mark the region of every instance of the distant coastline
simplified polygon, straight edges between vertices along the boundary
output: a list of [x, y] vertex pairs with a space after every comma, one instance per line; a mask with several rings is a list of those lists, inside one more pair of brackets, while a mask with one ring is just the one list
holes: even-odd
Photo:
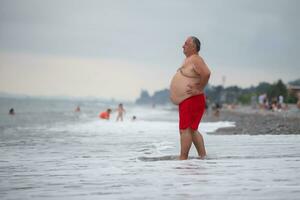
[[[108, 103], [112, 103], [119, 102], [113, 98], [109, 99], [101, 98], [102, 97], [88, 96], [84, 97], [78, 96], [74, 96], [56, 95], [52, 96], [36, 95], [18, 94], [14, 93], [0, 92], [0, 98], [13, 99], [32, 99], [51, 100], [56, 100], [83, 101], [96, 101]], [[126, 102], [127, 104], [127, 101], [123, 101], [121, 102]]]

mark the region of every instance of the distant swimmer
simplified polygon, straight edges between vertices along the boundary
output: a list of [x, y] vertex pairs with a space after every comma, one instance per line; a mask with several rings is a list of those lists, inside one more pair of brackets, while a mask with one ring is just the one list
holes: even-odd
[[135, 121], [137, 119], [135, 115], [132, 117], [132, 121]]
[[120, 121], [119, 120], [123, 121], [123, 115], [125, 112], [125, 110], [122, 103], [120, 103], [117, 109], [117, 114], [118, 112], [117, 116], [116, 121]]
[[107, 109], [106, 111], [102, 112], [99, 114], [99, 118], [109, 120], [110, 118], [111, 109]]
[[15, 115], [15, 112], [13, 108], [12, 107], [9, 111], [9, 115]]
[[80, 112], [81, 110], [79, 106], [77, 106], [75, 110], [75, 112]]
[[201, 159], [206, 156], [206, 152], [202, 135], [198, 131], [198, 127], [204, 113], [205, 109], [205, 101], [204, 89], [208, 82], [210, 75], [210, 71], [204, 60], [199, 53], [201, 44], [198, 38], [191, 36], [193, 37], [188, 37], [183, 46], [183, 52], [186, 57], [181, 67], [178, 69], [171, 82], [170, 89], [170, 97], [171, 101], [179, 107], [179, 125], [181, 149], [179, 159], [184, 160], [188, 158], [189, 151], [193, 142]]

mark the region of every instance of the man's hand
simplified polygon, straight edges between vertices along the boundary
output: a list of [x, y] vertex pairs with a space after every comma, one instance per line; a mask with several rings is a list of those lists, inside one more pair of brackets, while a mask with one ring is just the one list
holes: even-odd
[[192, 85], [190, 84], [187, 85], [186, 94], [194, 96], [195, 95], [199, 94], [200, 91], [201, 93], [201, 88], [202, 90], [200, 83], [197, 83]]

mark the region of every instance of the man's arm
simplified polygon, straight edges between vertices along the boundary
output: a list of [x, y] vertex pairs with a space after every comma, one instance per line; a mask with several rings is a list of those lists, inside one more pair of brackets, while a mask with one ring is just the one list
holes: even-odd
[[194, 70], [200, 75], [199, 88], [200, 86], [201, 90], [203, 90], [207, 84], [209, 80], [211, 72], [210, 71], [208, 67], [204, 61], [201, 57], [197, 57], [199, 58], [194, 58], [195, 60], [195, 65]]
[[194, 63], [194, 69], [200, 76], [199, 82], [193, 85], [188, 85], [187, 95], [188, 94], [190, 94], [195, 95], [202, 92], [207, 84], [210, 77], [211, 72], [210, 71], [208, 67], [204, 61], [201, 57], [195, 57], [197, 58], [193, 58], [192, 62]]

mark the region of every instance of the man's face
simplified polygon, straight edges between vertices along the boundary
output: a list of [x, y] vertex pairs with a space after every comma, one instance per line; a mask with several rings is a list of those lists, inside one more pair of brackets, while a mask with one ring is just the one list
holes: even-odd
[[195, 49], [195, 46], [192, 40], [193, 39], [189, 37], [185, 42], [183, 46], [183, 53], [187, 56], [188, 56], [194, 53]]

